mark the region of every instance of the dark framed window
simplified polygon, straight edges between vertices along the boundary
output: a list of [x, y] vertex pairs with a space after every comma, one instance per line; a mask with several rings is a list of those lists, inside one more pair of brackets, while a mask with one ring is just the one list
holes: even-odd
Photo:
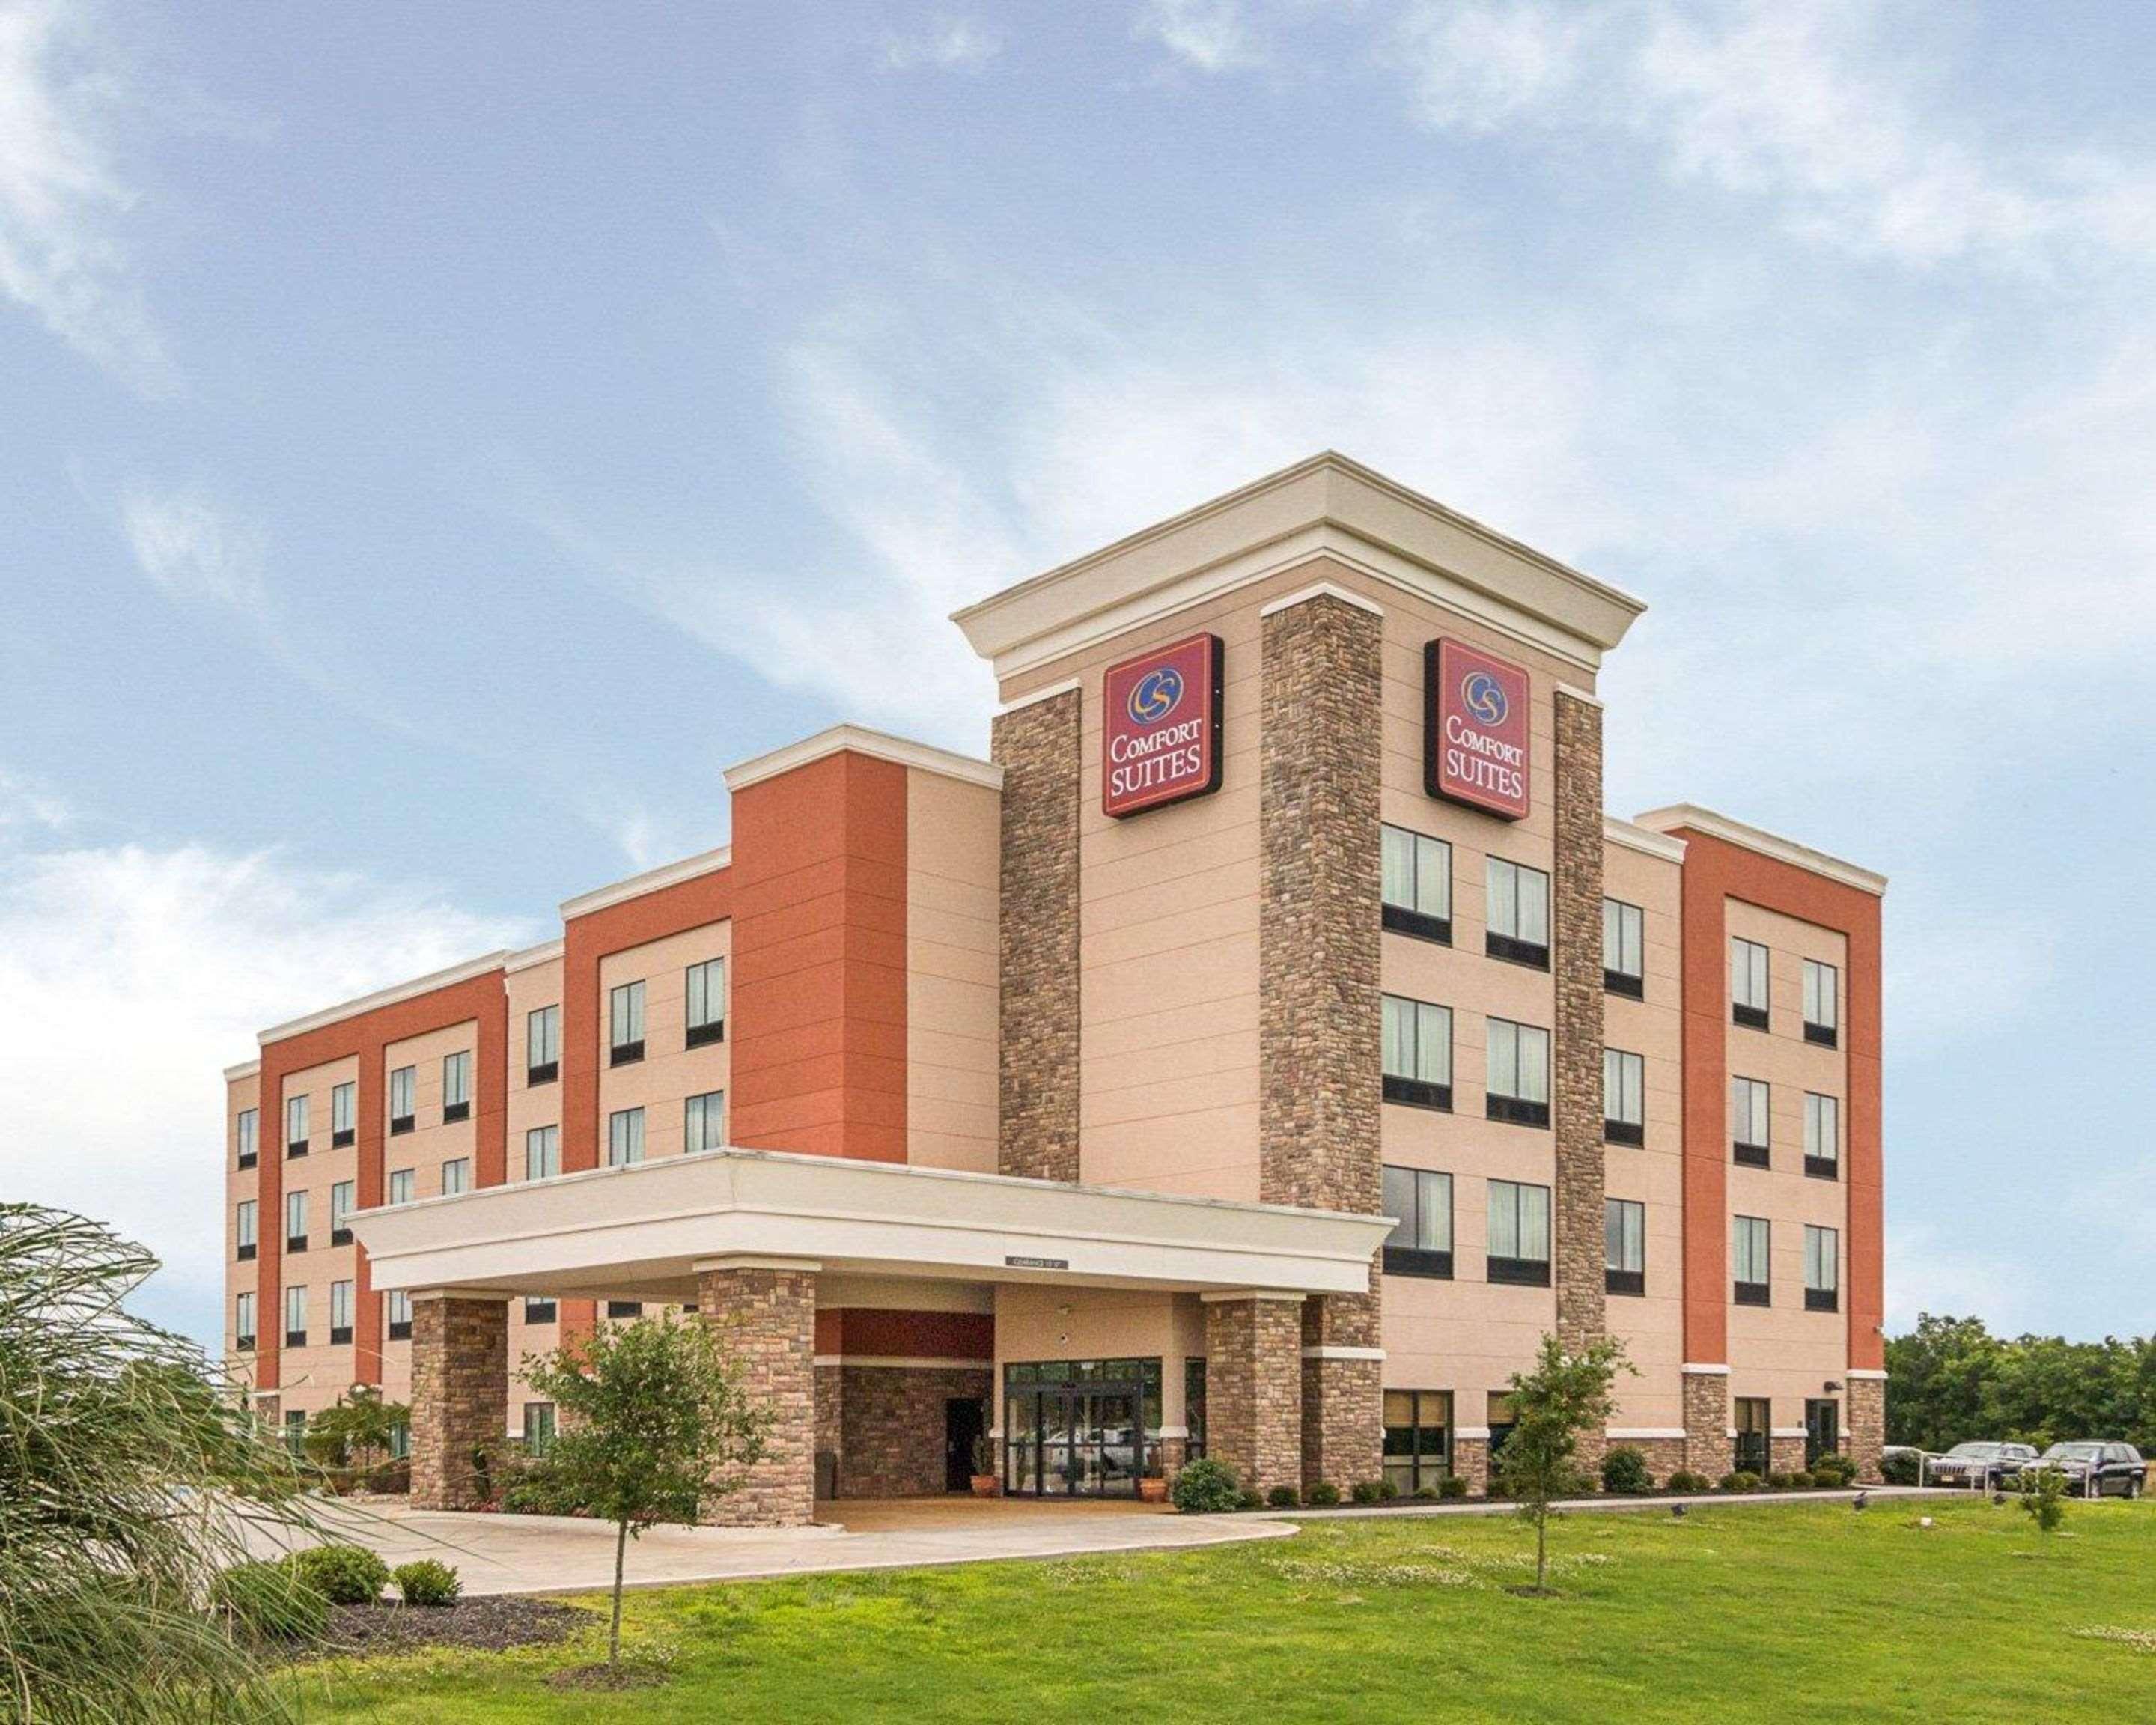
[[1603, 901], [1604, 962], [1604, 984], [1606, 991], [1634, 999], [1644, 999], [1644, 913], [1641, 907], [1607, 897]]
[[1732, 1252], [1734, 1304], [1763, 1307], [1771, 1305], [1770, 1287], [1771, 1228], [1767, 1219], [1739, 1215], [1732, 1218]]
[[392, 1134], [407, 1133], [416, 1128], [416, 1067], [408, 1065], [391, 1071], [388, 1081], [388, 1102], [389, 1129]]
[[1486, 1279], [1492, 1282], [1547, 1287], [1550, 1279], [1550, 1189], [1546, 1187], [1494, 1179], [1488, 1183], [1488, 1219]]
[[1807, 958], [1803, 964], [1803, 1032], [1805, 1041], [1830, 1048], [1838, 1046], [1839, 1008], [1838, 971], [1834, 966]]
[[555, 1404], [549, 1402], [529, 1402], [523, 1404], [522, 1440], [527, 1449], [534, 1454], [543, 1454], [552, 1446], [557, 1430]]
[[634, 1300], [608, 1300], [606, 1307], [606, 1314], [609, 1318], [622, 1319], [634, 1319], [642, 1317], [644, 1308], [642, 1301]]
[[1804, 1098], [1804, 1173], [1810, 1177], [1830, 1180], [1838, 1179], [1840, 1145], [1839, 1102], [1836, 1096], [1807, 1092]]
[[440, 1172], [440, 1190], [443, 1196], [459, 1195], [471, 1190], [471, 1160], [468, 1158], [459, 1158], [443, 1162]]
[[1489, 956], [1547, 970], [1549, 958], [1549, 877], [1547, 873], [1492, 855], [1486, 859], [1486, 952]]
[[403, 1291], [391, 1291], [386, 1296], [387, 1333], [391, 1341], [409, 1339], [412, 1333], [412, 1304], [408, 1293]]
[[286, 1249], [287, 1252], [300, 1252], [307, 1250], [309, 1226], [308, 1209], [308, 1194], [304, 1190], [289, 1192], [285, 1196], [285, 1222]]
[[352, 1236], [349, 1225], [349, 1215], [354, 1206], [356, 1182], [346, 1181], [331, 1184], [330, 1199], [331, 1245], [340, 1246], [351, 1244]]
[[530, 1296], [526, 1299], [524, 1306], [524, 1321], [528, 1325], [544, 1325], [555, 1323], [557, 1320], [557, 1307], [554, 1298]]
[[1492, 1391], [1488, 1394], [1486, 1418], [1489, 1436], [1487, 1441], [1487, 1459], [1493, 1466], [1517, 1425], [1510, 1393], [1503, 1391]]
[[256, 1295], [250, 1291], [236, 1294], [234, 1309], [235, 1327], [235, 1348], [239, 1351], [252, 1351], [256, 1343]]
[[352, 1081], [333, 1086], [331, 1091], [331, 1107], [332, 1147], [345, 1147], [352, 1145], [356, 1139], [357, 1109], [357, 1085]]
[[1736, 1398], [1732, 1402], [1732, 1422], [1736, 1429], [1732, 1465], [1738, 1471], [1751, 1472], [1763, 1478], [1770, 1470], [1771, 1403], [1768, 1398]]
[[303, 1286], [287, 1287], [285, 1296], [285, 1345], [290, 1348], [307, 1346], [307, 1289]]
[[726, 962], [722, 957], [687, 967], [685, 974], [686, 1048], [695, 1048], [723, 1041], [725, 1036]]
[[1739, 1165], [1764, 1168], [1770, 1166], [1770, 1087], [1762, 1081], [1732, 1076], [1730, 1081], [1730, 1104], [1732, 1158]]
[[1839, 1233], [1835, 1229], [1807, 1224], [1804, 1229], [1805, 1307], [1810, 1312], [1833, 1312], [1839, 1310]]
[[1729, 966], [1732, 1021], [1738, 1024], [1763, 1030], [1768, 1029], [1769, 983], [1769, 957], [1767, 946], [1733, 936], [1729, 942]]
[[236, 1166], [242, 1170], [256, 1167], [259, 1158], [259, 1111], [256, 1108], [239, 1111], [234, 1120]]
[[1605, 1047], [1604, 1061], [1604, 1138], [1606, 1142], [1638, 1147], [1645, 1143], [1644, 1101], [1644, 1058], [1637, 1054]]
[[560, 1007], [557, 1004], [537, 1009], [526, 1014], [527, 1086], [535, 1086], [555, 1081], [559, 1076], [560, 1034]]
[[1645, 1295], [1645, 1204], [1638, 1201], [1609, 1199], [1605, 1200], [1605, 1289], [1609, 1294], [1638, 1296]]
[[526, 1130], [525, 1180], [532, 1181], [554, 1178], [561, 1173], [559, 1127], [551, 1125]]
[[688, 1097], [685, 1101], [685, 1153], [721, 1149], [726, 1142], [725, 1092], [713, 1091]]
[[1048, 1361], [1007, 1363], [1004, 1373], [1004, 1489], [1009, 1495], [1032, 1497], [1136, 1497], [1137, 1480], [1160, 1463], [1162, 1363], [1158, 1358]]
[[347, 1345], [352, 1341], [354, 1284], [351, 1280], [332, 1281], [331, 1287], [331, 1321], [330, 1340], [331, 1345]]
[[1398, 1219], [1383, 1248], [1382, 1269], [1385, 1274], [1449, 1280], [1454, 1274], [1453, 1245], [1452, 1181], [1449, 1173], [1389, 1165], [1382, 1170], [1383, 1213]]
[[1206, 1420], [1207, 1363], [1204, 1358], [1185, 1358], [1184, 1368], [1186, 1460], [1198, 1460], [1204, 1456], [1206, 1444]]
[[644, 1054], [645, 1017], [645, 984], [640, 980], [614, 987], [609, 992], [609, 1065], [619, 1066], [643, 1060]]
[[235, 1240], [237, 1260], [246, 1261], [254, 1259], [257, 1254], [257, 1203], [254, 1200], [243, 1200], [237, 1204], [235, 1213]]
[[310, 1153], [310, 1098], [302, 1094], [286, 1099], [286, 1137], [288, 1158], [303, 1157]]
[[387, 1204], [393, 1205], [409, 1204], [416, 1199], [416, 1171], [411, 1168], [389, 1171], [387, 1185]]
[[1385, 929], [1443, 944], [1451, 941], [1451, 847], [1445, 841], [1388, 824], [1381, 829], [1382, 862], [1381, 922]]
[[641, 1164], [645, 1156], [644, 1110], [640, 1106], [612, 1112], [609, 1117], [608, 1166], [621, 1167]]
[[467, 1050], [445, 1055], [442, 1062], [443, 1119], [445, 1124], [470, 1118], [471, 1055]]
[[1404, 1497], [1436, 1485], [1452, 1471], [1452, 1395], [1446, 1391], [1386, 1390], [1383, 1398], [1383, 1466], [1385, 1476]]
[[1452, 1106], [1452, 1016], [1447, 1007], [1388, 994], [1381, 998], [1382, 1024], [1383, 1098], [1389, 1102], [1447, 1111]]
[[1486, 1022], [1486, 1114], [1488, 1118], [1533, 1127], [1547, 1127], [1549, 1122], [1549, 1036], [1547, 1029], [1492, 1017]]

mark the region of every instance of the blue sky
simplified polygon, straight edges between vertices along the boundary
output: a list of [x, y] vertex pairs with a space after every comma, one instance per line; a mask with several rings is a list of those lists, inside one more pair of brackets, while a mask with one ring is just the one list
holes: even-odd
[[1336, 447], [1645, 597], [1652, 608], [1605, 670], [1612, 809], [1696, 799], [1888, 872], [1889, 1306], [1897, 1325], [1923, 1307], [2081, 1335], [2145, 1328], [2156, 1306], [2151, 728], [2156, 621], [2156, 13], [2134, 4], [1204, 3], [287, 8], [0, 1], [0, 1190], [105, 1214], [167, 1255], [150, 1309], [208, 1335], [219, 1303], [218, 1066], [248, 1055], [259, 1025], [501, 943], [544, 937], [562, 896], [725, 839], [724, 763], [844, 717], [983, 751], [990, 684], [945, 617], [959, 603], [1325, 446]]

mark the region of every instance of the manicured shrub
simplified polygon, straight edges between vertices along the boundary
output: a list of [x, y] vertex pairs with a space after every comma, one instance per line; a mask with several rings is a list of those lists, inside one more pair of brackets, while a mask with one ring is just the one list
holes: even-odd
[[241, 1639], [316, 1641], [326, 1634], [330, 1602], [287, 1562], [249, 1561], [221, 1571], [212, 1585], [211, 1602]]
[[1397, 1482], [1389, 1476], [1378, 1480], [1378, 1496], [1381, 1502], [1389, 1502], [1397, 1499], [1400, 1494]]
[[1885, 1455], [1881, 1463], [1881, 1475], [1886, 1483], [1899, 1486], [1917, 1486], [1920, 1481], [1922, 1464], [1920, 1456], [1913, 1451], [1904, 1450]]
[[1817, 1482], [1813, 1473], [1804, 1470], [1799, 1470], [1789, 1476], [1789, 1489], [1801, 1491], [1809, 1491], [1815, 1488]]
[[1255, 1490], [1240, 1491], [1234, 1507], [1236, 1510], [1250, 1511], [1265, 1507], [1265, 1498]]
[[1299, 1497], [1296, 1488], [1282, 1483], [1273, 1487], [1266, 1494], [1266, 1504], [1272, 1508], [1291, 1508], [1297, 1506]]
[[1766, 1478], [1766, 1484], [1768, 1489], [1774, 1491], [1786, 1491], [1791, 1488], [1793, 1481], [1791, 1475], [1786, 1471], [1776, 1471], [1769, 1472]]
[[1748, 1471], [1739, 1470], [1724, 1475], [1720, 1482], [1720, 1489], [1727, 1492], [1750, 1492], [1758, 1491], [1763, 1484], [1759, 1476]]
[[1426, 1484], [1417, 1488], [1414, 1494], [1414, 1498], [1419, 1501], [1431, 1502], [1437, 1501], [1440, 1495], [1440, 1487], [1435, 1484]]
[[1704, 1476], [1689, 1470], [1681, 1469], [1671, 1473], [1666, 1488], [1672, 1493], [1688, 1494], [1704, 1492], [1710, 1489], [1712, 1482]]
[[1840, 1452], [1829, 1452], [1820, 1456], [1810, 1470], [1815, 1481], [1820, 1486], [1838, 1488], [1848, 1486], [1855, 1480], [1856, 1468], [1854, 1462], [1845, 1455]]
[[1350, 1493], [1353, 1502], [1358, 1505], [1374, 1505], [1379, 1502], [1382, 1495], [1380, 1482], [1375, 1480], [1365, 1480], [1354, 1482]]
[[1171, 1500], [1179, 1512], [1189, 1514], [1221, 1513], [1238, 1508], [1244, 1496], [1235, 1471], [1216, 1459], [1203, 1458], [1186, 1465], [1175, 1478], [1170, 1491]]
[[1332, 1507], [1340, 1504], [1342, 1496], [1338, 1486], [1332, 1482], [1321, 1481], [1310, 1485], [1303, 1492], [1303, 1502], [1307, 1507]]
[[393, 1579], [405, 1604], [419, 1607], [445, 1607], [454, 1604], [461, 1594], [461, 1581], [455, 1568], [435, 1560], [423, 1559], [400, 1565], [393, 1571]]
[[1607, 1451], [1600, 1471], [1604, 1491], [1616, 1495], [1647, 1495], [1655, 1489], [1644, 1454], [1635, 1448], [1620, 1446]]
[[288, 1560], [297, 1577], [333, 1604], [370, 1604], [377, 1599], [390, 1579], [388, 1565], [375, 1553], [357, 1546], [330, 1544], [310, 1548], [293, 1553]]
[[1441, 1480], [1439, 1486], [1439, 1491], [1441, 1497], [1448, 1500], [1466, 1498], [1468, 1492], [1468, 1482], [1465, 1476], [1450, 1473]]

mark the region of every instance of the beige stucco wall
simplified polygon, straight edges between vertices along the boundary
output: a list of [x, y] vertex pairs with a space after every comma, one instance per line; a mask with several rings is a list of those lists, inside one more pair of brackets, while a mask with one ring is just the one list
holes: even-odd
[[[507, 1008], [507, 1086], [506, 1101], [506, 1178], [517, 1183], [524, 1177], [526, 1132], [535, 1127], [561, 1125], [562, 1083], [559, 1078], [534, 1086], [528, 1081], [526, 1017], [538, 1008], [562, 1004], [563, 962], [557, 957], [508, 971], [505, 978]], [[526, 1354], [549, 1351], [558, 1343], [558, 1324], [527, 1325], [521, 1298], [510, 1301], [508, 1353], [511, 1368], [510, 1422], [513, 1427], [521, 1420], [521, 1406], [527, 1395], [517, 1368]], [[408, 1383], [409, 1343], [398, 1343], [386, 1349], [385, 1370], [393, 1349]]]
[[995, 1173], [998, 1161], [998, 923], [1000, 794], [996, 790], [919, 768], [908, 768], [907, 839], [907, 1158], [924, 1166]]
[[[608, 1153], [610, 1115], [638, 1106], [645, 1109], [645, 1159], [681, 1153], [685, 1140], [684, 1104], [687, 1096], [728, 1090], [732, 1025], [726, 1040], [691, 1050], [685, 1047], [686, 968], [713, 958], [731, 957], [732, 922], [723, 920], [605, 956], [601, 962], [598, 1009], [600, 1039], [598, 1158], [603, 1167]], [[617, 1068], [606, 1065], [611, 990], [639, 978], [645, 983], [645, 1057], [640, 1061]], [[730, 961], [728, 973], [729, 1012], [733, 981]]]
[[352, 1348], [329, 1345], [331, 1283], [357, 1278], [357, 1248], [330, 1245], [331, 1188], [340, 1182], [354, 1182], [357, 1208], [357, 1145], [332, 1148], [331, 1092], [336, 1085], [358, 1081], [358, 1060], [348, 1056], [287, 1075], [273, 1117], [261, 1123], [261, 1158], [285, 1156], [285, 1103], [302, 1092], [309, 1096], [310, 1153], [305, 1158], [282, 1162], [283, 1191], [276, 1215], [258, 1214], [258, 1238], [266, 1238], [274, 1229], [282, 1249], [285, 1199], [295, 1190], [308, 1193], [308, 1250], [303, 1254], [282, 1253], [274, 1309], [258, 1301], [258, 1326], [275, 1326], [277, 1342], [282, 1346], [285, 1289], [299, 1284], [307, 1286], [309, 1347], [282, 1350], [280, 1360], [280, 1410], [315, 1410], [336, 1402], [352, 1380]]
[[1010, 1283], [995, 1286], [996, 1388], [993, 1404], [997, 1429], [1003, 1430], [1003, 1368], [1007, 1363], [1113, 1358], [1161, 1358], [1163, 1367], [1163, 1426], [1179, 1432], [1185, 1425], [1183, 1373], [1185, 1358], [1204, 1357], [1204, 1306], [1194, 1295]]

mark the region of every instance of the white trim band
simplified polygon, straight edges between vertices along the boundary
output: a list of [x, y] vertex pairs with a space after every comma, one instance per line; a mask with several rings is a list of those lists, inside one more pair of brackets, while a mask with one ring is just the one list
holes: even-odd
[[1274, 1301], [1301, 1304], [1306, 1296], [1304, 1293], [1290, 1290], [1271, 1289], [1229, 1289], [1202, 1291], [1199, 1296], [1203, 1303], [1228, 1303], [1243, 1301]]
[[1886, 1382], [1890, 1374], [1885, 1369], [1866, 1368], [1849, 1368], [1845, 1373], [1845, 1378], [1852, 1380]]
[[1609, 1440], [1621, 1442], [1665, 1440], [1682, 1440], [1689, 1435], [1684, 1428], [1609, 1428], [1604, 1435]]
[[1330, 581], [1322, 581], [1262, 606], [1259, 615], [1263, 619], [1321, 598], [1331, 598], [1381, 618], [1385, 614], [1382, 606], [1372, 600]]
[[1731, 819], [1694, 803], [1679, 803], [1642, 813], [1634, 818], [1636, 824], [1659, 831], [1686, 826], [1713, 838], [1877, 896], [1882, 896], [1889, 882], [1886, 876], [1783, 837]]
[[691, 1271], [700, 1276], [705, 1273], [744, 1270], [761, 1270], [778, 1271], [795, 1271], [814, 1274], [820, 1272], [823, 1266], [819, 1260], [795, 1257], [732, 1254], [692, 1261]]
[[1453, 1435], [1455, 1440], [1487, 1442], [1491, 1436], [1491, 1429], [1486, 1426], [1476, 1427], [1462, 1425], [1455, 1427]]
[[1689, 1375], [1716, 1376], [1728, 1377], [1732, 1368], [1725, 1363], [1686, 1363], [1681, 1365], [1681, 1373]]
[[911, 768], [921, 769], [998, 791], [1002, 788], [1004, 769], [999, 765], [850, 723], [841, 723], [808, 737], [726, 768], [723, 776], [730, 793], [843, 752], [854, 752]]
[[1057, 681], [1004, 703], [997, 709], [997, 716], [1008, 715], [1067, 693], [1079, 692], [1081, 686], [1079, 679], [1070, 678]]
[[1302, 1347], [1300, 1356], [1306, 1360], [1383, 1361], [1387, 1356], [1385, 1350], [1380, 1348], [1324, 1345]]
[[1681, 865], [1686, 851], [1685, 841], [1605, 814], [1604, 819], [1604, 842]]
[[563, 920], [572, 920], [726, 868], [731, 863], [731, 845], [720, 847], [610, 884], [562, 901], [557, 908]]
[[387, 1006], [449, 988], [501, 969], [510, 952], [503, 949], [321, 1010], [260, 1031], [256, 1040], [263, 1046], [338, 1023]]

